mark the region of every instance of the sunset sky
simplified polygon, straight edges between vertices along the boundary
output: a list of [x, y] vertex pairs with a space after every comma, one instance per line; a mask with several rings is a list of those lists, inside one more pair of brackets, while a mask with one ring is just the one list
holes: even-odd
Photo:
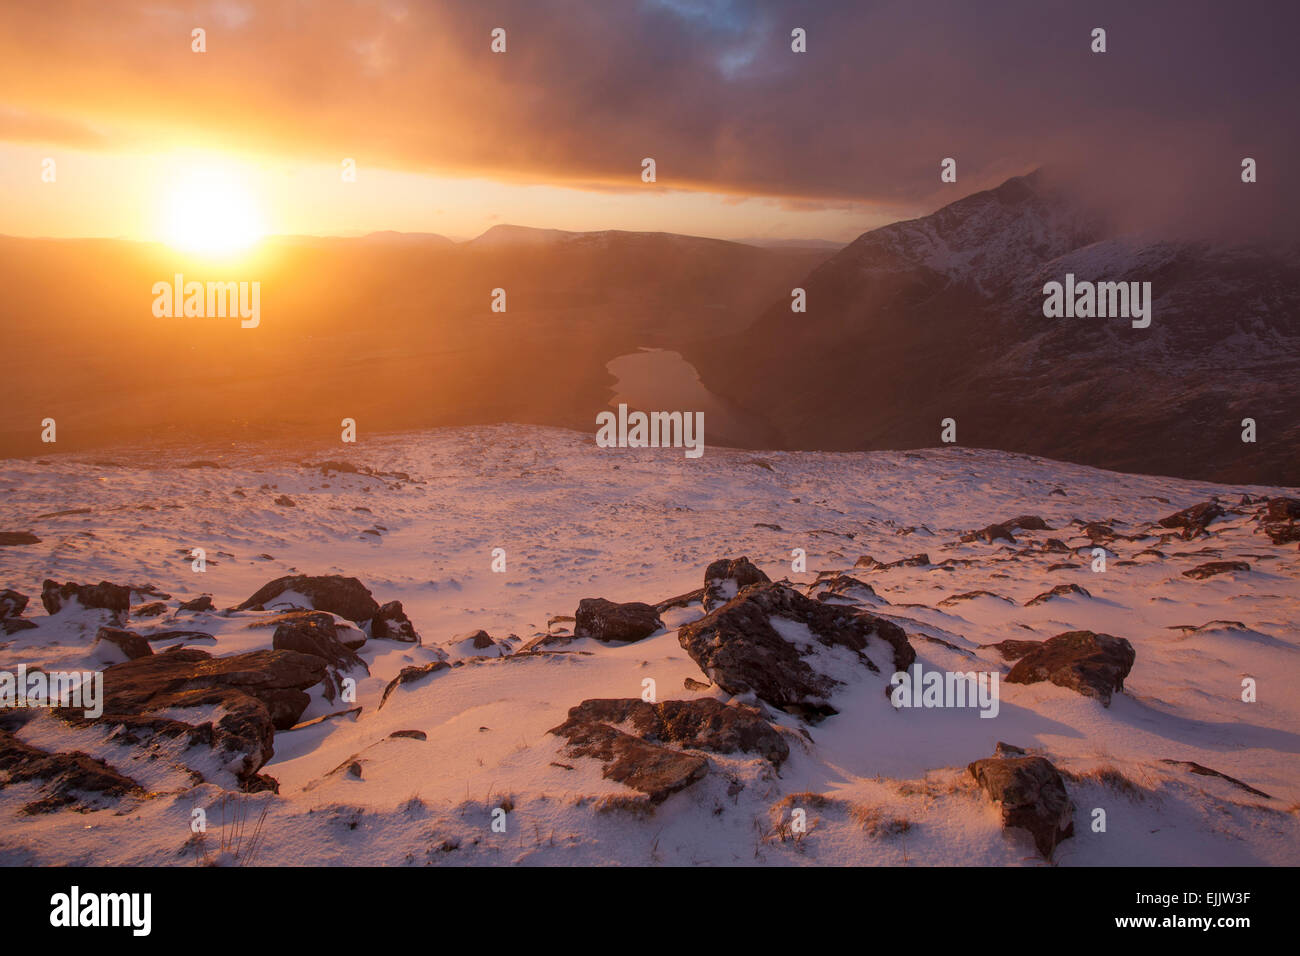
[[[928, 213], [942, 204], [1044, 164], [1072, 167], [1157, 216], [1186, 214], [1188, 190], [1196, 191], [1198, 216], [1230, 215], [1232, 202], [1214, 189], [1234, 182], [1242, 155], [1259, 160], [1261, 184], [1295, 179], [1294, 67], [1289, 49], [1300, 26], [1294, 6], [1193, 2], [1137, 4], [865, 2], [822, 3], [704, 0], [457, 2], [302, 0], [106, 3], [47, 0], [0, 5], [0, 234], [163, 239], [197, 169], [228, 180], [266, 234], [355, 234], [388, 229], [471, 237], [500, 222], [568, 229], [660, 230], [730, 238], [820, 238], [846, 240], [886, 222]], [[958, 159], [958, 183], [939, 182], [939, 162], [949, 155]], [[1108, 53], [1090, 53], [1090, 31], [1108, 29]], [[640, 182], [641, 159], [656, 159], [658, 184]], [[808, 53], [790, 51], [792, 28], [806, 29]], [[507, 29], [507, 53], [492, 54], [490, 32]], [[206, 53], [191, 52], [193, 28], [206, 29]], [[57, 182], [40, 179], [46, 157], [57, 161]], [[345, 157], [357, 162], [356, 183], [339, 176]]]

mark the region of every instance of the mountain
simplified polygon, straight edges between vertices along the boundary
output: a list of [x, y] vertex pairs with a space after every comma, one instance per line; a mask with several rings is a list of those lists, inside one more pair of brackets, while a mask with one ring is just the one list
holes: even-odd
[[[500, 226], [474, 242], [454, 243], [434, 235], [269, 240], [244, 262], [220, 264], [184, 255], [161, 245], [110, 240], [0, 239], [0, 325], [5, 331], [5, 420], [0, 425], [0, 456], [55, 452], [40, 441], [40, 422], [50, 416], [58, 422], [58, 451], [148, 439], [338, 437], [341, 419], [354, 418], [363, 432], [511, 421], [590, 429], [616, 384], [605, 363], [643, 347], [679, 348], [704, 338], [740, 331], [770, 301], [828, 255], [827, 251], [760, 249], [738, 243], [664, 234], [616, 232], [558, 234], [564, 241], [503, 242], [521, 230]], [[188, 280], [260, 282], [261, 324], [245, 330], [236, 318], [155, 318], [152, 286], [179, 273]], [[506, 312], [492, 312], [493, 289], [506, 289]]]
[[[867, 232], [805, 277], [807, 313], [792, 313], [787, 291], [747, 329], [686, 351], [711, 391], [768, 420], [785, 448], [840, 450], [925, 447], [940, 444], [940, 420], [956, 419], [958, 444], [1029, 453], [1113, 469], [1218, 480], [1290, 483], [1300, 480], [1300, 259], [1294, 247], [1245, 247], [1120, 235], [1040, 171], [957, 201], [932, 215]], [[1150, 328], [1133, 328], [1125, 318], [1044, 318], [1043, 286], [1071, 273], [1079, 280], [1151, 282], [1153, 306]], [[1241, 441], [1243, 418], [1257, 421], [1257, 443]]]

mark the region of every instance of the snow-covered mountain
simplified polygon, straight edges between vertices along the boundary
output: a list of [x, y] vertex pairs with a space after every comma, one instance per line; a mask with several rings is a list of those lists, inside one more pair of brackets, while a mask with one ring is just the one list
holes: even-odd
[[[687, 353], [710, 389], [772, 422], [786, 447], [836, 449], [924, 447], [938, 443], [942, 418], [955, 418], [959, 444], [1027, 452], [1123, 470], [1219, 479], [1293, 482], [1300, 467], [1300, 249], [1226, 246], [1113, 234], [1104, 216], [1090, 210], [1039, 172], [963, 199], [921, 219], [894, 224], [866, 233], [806, 277], [807, 314], [792, 313], [788, 298], [771, 306], [749, 329]], [[1150, 328], [1134, 328], [1125, 318], [1045, 318], [1043, 286], [1071, 274], [1079, 280], [1150, 282], [1154, 301]], [[1255, 419], [1257, 442], [1242, 443], [1243, 418]]]
[[[1120, 474], [1014, 454], [958, 448], [872, 453], [753, 452], [713, 448], [694, 461], [673, 450], [602, 450], [586, 435], [545, 427], [439, 429], [273, 454], [248, 446], [117, 449], [110, 460], [69, 457], [0, 463], [0, 672], [102, 670], [108, 702], [101, 720], [36, 707], [0, 709], [0, 864], [691, 864], [1164, 864], [1300, 864], [1300, 703], [1291, 691], [1300, 677], [1300, 504], [1295, 491]], [[996, 715], [965, 707], [894, 708], [886, 693], [893, 670], [904, 666], [942, 675], [975, 672], [1000, 678]], [[1035, 779], [1035, 802], [1008, 803], [1019, 773]]]

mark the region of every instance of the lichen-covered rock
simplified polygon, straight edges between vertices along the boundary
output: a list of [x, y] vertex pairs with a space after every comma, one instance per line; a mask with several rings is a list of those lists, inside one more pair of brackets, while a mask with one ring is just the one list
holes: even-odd
[[[982, 759], [968, 765], [968, 770], [992, 801], [1000, 806], [1003, 828], [1023, 828], [1031, 834], [1038, 852], [1045, 858], [1050, 858], [1056, 847], [1062, 840], [1073, 836], [1073, 807], [1060, 774], [1051, 762], [1040, 756], [1008, 756]], [[1013, 753], [1017, 748], [1008, 748]]]
[[1085, 630], [1077, 630], [1057, 635], [1043, 642], [1020, 658], [1005, 679], [1007, 683], [1029, 684], [1046, 680], [1096, 699], [1109, 706], [1113, 692], [1120, 691], [1135, 661], [1135, 652], [1129, 641], [1106, 634], [1100, 634]]

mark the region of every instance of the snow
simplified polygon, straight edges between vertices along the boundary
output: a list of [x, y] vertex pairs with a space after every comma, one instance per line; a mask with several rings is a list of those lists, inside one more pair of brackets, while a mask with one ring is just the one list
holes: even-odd
[[[1300, 699], [1300, 575], [1294, 546], [1274, 547], [1247, 517], [1229, 513], [1208, 538], [1159, 544], [1153, 521], [1217, 494], [1230, 507], [1241, 496], [1291, 492], [1113, 473], [1014, 454], [963, 448], [847, 454], [764, 452], [771, 469], [753, 467], [755, 453], [712, 447], [697, 461], [672, 450], [598, 449], [589, 435], [542, 427], [497, 426], [371, 437], [354, 446], [273, 451], [250, 447], [121, 450], [109, 466], [70, 456], [0, 463], [0, 528], [35, 531], [41, 544], [0, 549], [0, 583], [33, 597], [26, 614], [41, 626], [0, 639], [0, 668], [101, 669], [91, 647], [102, 614], [77, 608], [47, 619], [38, 602], [42, 579], [151, 586], [172, 595], [167, 615], [127, 623], [143, 633], [190, 628], [215, 635], [195, 645], [217, 655], [271, 646], [270, 613], [175, 612], [176, 602], [209, 592], [219, 610], [239, 603], [272, 578], [291, 573], [356, 575], [380, 602], [401, 600], [424, 646], [370, 639], [359, 651], [371, 674], [354, 671], [362, 713], [277, 733], [269, 773], [281, 792], [241, 795], [252, 820], [268, 809], [256, 864], [1041, 864], [1026, 834], [1001, 830], [998, 814], [964, 769], [1003, 741], [1044, 754], [1070, 776], [1076, 831], [1055, 853], [1060, 865], [1300, 864]], [[879, 601], [856, 589], [840, 593], [905, 628], [925, 670], [1007, 671], [993, 643], [1084, 628], [1129, 639], [1138, 661], [1109, 708], [1054, 684], [1000, 685], [999, 716], [984, 720], [976, 709], [893, 709], [884, 690], [892, 665], [871, 641], [876, 675], [840, 649], [814, 648], [815, 666], [845, 682], [830, 699], [840, 713], [812, 727], [773, 709], [792, 751], [780, 771], [751, 754], [709, 755], [710, 774], [645, 816], [601, 802], [633, 791], [602, 777], [598, 761], [564, 756], [563, 740], [547, 733], [587, 697], [640, 697], [647, 676], [661, 699], [727, 694], [684, 689], [684, 679], [708, 680], [678, 644], [676, 629], [703, 613], [697, 604], [663, 613], [666, 630], [632, 645], [576, 640], [542, 653], [495, 657], [462, 645], [475, 629], [527, 643], [586, 597], [655, 602], [699, 588], [710, 561], [740, 555], [803, 588], [830, 570], [869, 583]], [[141, 781], [150, 796], [88, 813], [17, 814], [36, 794], [30, 783], [0, 790], [0, 864], [191, 864], [201, 859], [190, 828], [192, 809], [205, 808], [215, 829], [231, 777], [196, 750], [143, 761], [96, 724], [76, 731], [43, 714], [19, 735], [42, 749], [82, 749]], [[960, 534], [1022, 514], [1041, 514], [1053, 531], [1017, 532], [1018, 544], [958, 543]], [[1091, 542], [1069, 523], [1077, 517], [1149, 539], [1108, 541], [1107, 571], [1091, 572]], [[397, 688], [379, 710], [382, 691], [402, 668], [442, 659], [458, 664]], [[1247, 560], [1253, 570], [1196, 581], [1180, 573], [1207, 560]], [[1196, 761], [1273, 795], [1269, 800], [1161, 760]], [[322, 473], [301, 463], [329, 458], [412, 478]], [[928, 552], [930, 567], [853, 568], [861, 554], [886, 562]], [[352, 707], [315, 694], [303, 721]], [[807, 809], [809, 833], [797, 837], [782, 826], [793, 806]], [[1026, 608], [1027, 600], [1067, 582], [1087, 589]], [[1129, 792], [1089, 775], [1109, 767], [1133, 783]], [[815, 644], [795, 621], [772, 621], [786, 637]], [[1019, 550], [1057, 536], [1074, 553]], [[509, 804], [505, 834], [490, 829], [492, 808]], [[1244, 676], [1258, 680], [1258, 703], [1240, 700]], [[207, 549], [208, 571], [191, 571], [192, 547]], [[792, 549], [807, 550], [807, 572], [791, 572]], [[1093, 809], [1106, 809], [1107, 832], [1092, 832]], [[495, 547], [506, 549], [506, 573], [491, 571]], [[218, 459], [222, 468], [182, 468], [193, 459]], [[378, 524], [388, 530], [369, 542], [359, 532]], [[997, 596], [942, 602], [979, 589]], [[389, 736], [400, 730], [422, 730], [427, 740]], [[193, 787], [188, 768], [216, 781]], [[88, 506], [88, 514], [35, 516]], [[297, 508], [273, 505], [285, 493]]]

